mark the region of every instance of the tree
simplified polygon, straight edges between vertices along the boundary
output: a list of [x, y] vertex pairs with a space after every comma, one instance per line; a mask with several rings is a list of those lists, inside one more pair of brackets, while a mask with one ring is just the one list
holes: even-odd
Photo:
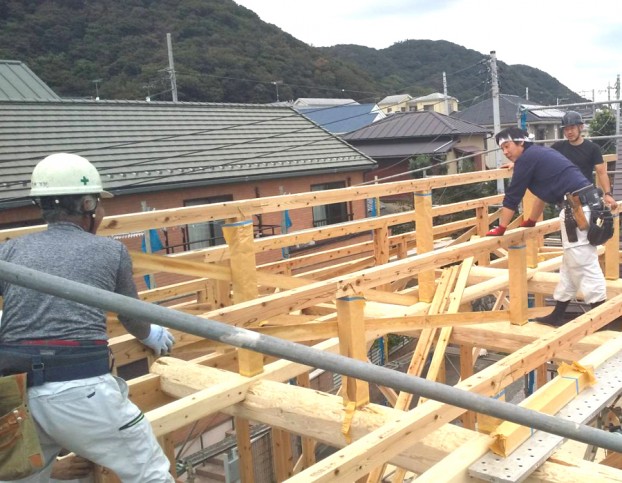
[[[598, 111], [595, 115], [589, 126], [589, 132], [590, 136], [611, 136], [615, 135], [616, 125], [615, 112], [609, 108], [605, 108]], [[604, 154], [610, 154], [615, 153], [615, 139], [605, 139], [601, 140], [597, 139], [593, 141], [600, 146]]]

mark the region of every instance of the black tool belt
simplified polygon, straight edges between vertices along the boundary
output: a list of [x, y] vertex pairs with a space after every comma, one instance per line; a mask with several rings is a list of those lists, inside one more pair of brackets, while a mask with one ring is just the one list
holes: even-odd
[[604, 203], [602, 198], [603, 194], [601, 190], [593, 185], [589, 185], [572, 193], [573, 196], [577, 197], [581, 204], [588, 207], [592, 210], [600, 210], [604, 208]]
[[109, 350], [107, 345], [68, 347], [68, 346], [4, 344], [0, 344], [0, 375], [7, 375], [21, 373], [27, 373], [27, 383], [29, 387], [38, 386], [48, 382], [55, 382], [89, 378], [109, 373], [111, 369], [110, 363]]

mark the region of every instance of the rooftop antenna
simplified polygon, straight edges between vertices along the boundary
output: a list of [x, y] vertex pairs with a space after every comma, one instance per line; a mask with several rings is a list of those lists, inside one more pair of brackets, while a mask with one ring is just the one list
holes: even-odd
[[274, 85], [275, 85], [276, 91], [276, 101], [279, 102], [279, 95], [278, 86], [283, 84], [283, 81], [281, 80], [276, 80], [278, 81], [274, 81], [270, 82]]
[[98, 92], [99, 84], [104, 80], [100, 78], [99, 79], [95, 79], [91, 81], [95, 84], [96, 95], [95, 100], [98, 101], [100, 100], [99, 95], [99, 90]]

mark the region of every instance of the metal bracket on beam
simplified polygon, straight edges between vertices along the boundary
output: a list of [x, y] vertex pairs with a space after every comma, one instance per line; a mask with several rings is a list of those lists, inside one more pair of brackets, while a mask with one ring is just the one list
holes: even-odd
[[[538, 430], [509, 456], [504, 458], [489, 451], [486, 455], [469, 467], [468, 474], [486, 481], [514, 483], [523, 481], [553, 454], [558, 447], [564, 442], [565, 438]], [[584, 389], [577, 397], [558, 412], [556, 416], [570, 422], [584, 424], [595, 419], [598, 415], [618, 394], [622, 393], [622, 351], [611, 358], [595, 371], [597, 382], [594, 386]]]

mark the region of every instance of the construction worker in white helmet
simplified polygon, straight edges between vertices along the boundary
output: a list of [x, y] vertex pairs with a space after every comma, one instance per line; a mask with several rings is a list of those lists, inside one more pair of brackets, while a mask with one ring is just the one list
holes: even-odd
[[[3, 298], [2, 323], [0, 327], [0, 375], [27, 373], [29, 407], [36, 426], [44, 459], [44, 469], [18, 482], [47, 482], [57, 455], [63, 448], [114, 471], [124, 483], [174, 482], [169, 472], [170, 465], [142, 412], [127, 397], [127, 385], [122, 379], [112, 376], [106, 330], [106, 313], [102, 310], [5, 282], [0, 280], [0, 294]], [[101, 199], [113, 196], [104, 190], [97, 170], [86, 158], [73, 154], [59, 153], [48, 156], [37, 164], [32, 174], [30, 194], [41, 209], [49, 229], [10, 240], [0, 245], [0, 259], [81, 283], [136, 298], [137, 292], [132, 276], [132, 262], [126, 247], [116, 240], [95, 235], [104, 215]], [[120, 315], [119, 319], [127, 330], [158, 356], [169, 353], [174, 343], [172, 335], [163, 327]]]

